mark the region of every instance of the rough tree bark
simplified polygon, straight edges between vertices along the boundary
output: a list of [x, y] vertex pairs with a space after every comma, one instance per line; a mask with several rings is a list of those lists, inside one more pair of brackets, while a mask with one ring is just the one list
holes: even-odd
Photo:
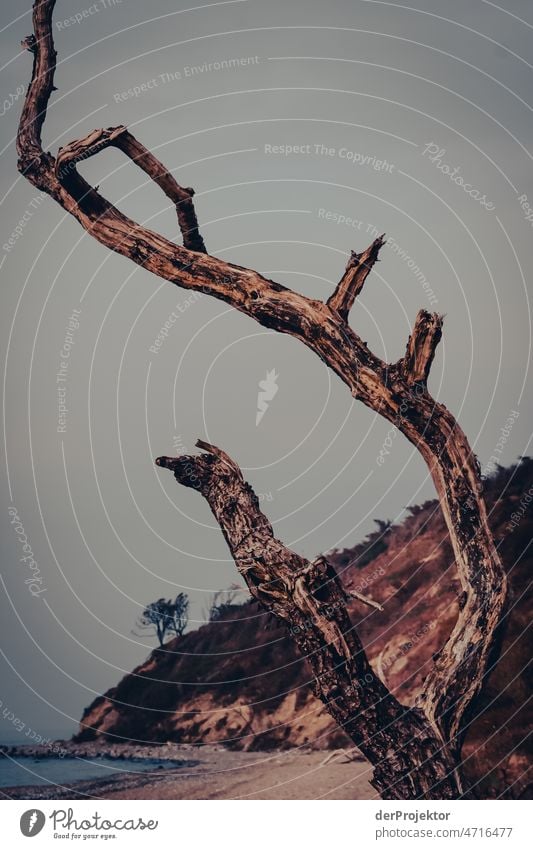
[[[250, 527], [248, 563], [250, 581], [270, 585], [253, 590], [258, 599], [284, 620], [305, 616], [313, 622], [312, 632], [302, 646], [317, 674], [317, 691], [375, 766], [375, 784], [386, 798], [447, 798], [462, 793], [458, 769], [466, 709], [480, 690], [506, 595], [506, 579], [488, 527], [477, 460], [454, 416], [428, 393], [427, 380], [442, 330], [442, 317], [422, 310], [418, 314], [403, 357], [390, 365], [374, 355], [348, 324], [349, 313], [377, 258], [383, 242], [382, 236], [361, 254], [352, 253], [343, 277], [327, 302], [305, 297], [255, 272], [208, 255], [198, 228], [192, 189], [181, 187], [163, 165], [123, 127], [96, 130], [62, 148], [55, 157], [42, 149], [41, 132], [54, 86], [56, 58], [52, 32], [53, 0], [35, 0], [33, 11], [34, 33], [22, 43], [33, 55], [33, 70], [23, 107], [17, 139], [20, 172], [35, 186], [52, 197], [102, 244], [179, 287], [207, 293], [231, 305], [264, 326], [300, 339], [344, 381], [352, 395], [393, 423], [417, 447], [429, 467], [449, 531], [463, 593], [458, 621], [427, 679], [416, 711], [401, 706], [374, 675], [372, 688], [362, 690], [353, 683], [369, 665], [342, 605], [342, 592], [330, 566], [307, 563], [277, 542], [234, 463], [213, 448], [207, 456], [185, 460], [206, 481], [200, 487], [220, 522], [238, 564], [243, 564], [238, 522]], [[183, 247], [130, 220], [82, 178], [76, 164], [110, 146], [116, 146], [159, 185], [175, 206]], [[329, 625], [321, 607], [321, 592], [329, 602], [340, 602]], [[191, 486], [180, 460], [168, 461], [183, 482]], [[239, 517], [232, 515], [234, 500], [243, 508]], [[251, 526], [254, 504], [256, 528]]]
[[199, 491], [207, 500], [227, 542], [238, 569], [256, 601], [290, 628], [290, 632], [313, 672], [313, 689], [333, 717], [352, 739], [374, 767], [373, 784], [384, 799], [427, 798], [455, 798], [461, 793], [453, 758], [421, 710], [407, 708], [399, 703], [373, 671], [349, 617], [346, 606], [347, 596], [331, 564], [323, 556], [311, 563], [287, 548], [274, 536], [271, 524], [259, 508], [258, 498], [234, 461], [219, 448], [200, 441], [196, 444], [208, 453], [199, 456], [159, 457], [155, 463], [171, 470], [178, 482]]

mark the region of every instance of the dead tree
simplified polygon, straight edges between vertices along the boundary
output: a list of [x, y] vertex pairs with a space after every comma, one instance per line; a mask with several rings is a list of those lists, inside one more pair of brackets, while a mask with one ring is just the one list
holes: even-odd
[[[277, 542], [238, 466], [219, 450], [203, 445], [208, 454], [176, 459], [160, 458], [160, 465], [170, 466], [180, 482], [197, 488], [207, 498], [252, 594], [283, 621], [310, 623], [296, 639], [314, 670], [316, 692], [374, 766], [374, 784], [384, 798], [453, 798], [463, 793], [458, 767], [467, 708], [480, 690], [506, 597], [506, 578], [489, 530], [481, 489], [479, 465], [462, 430], [446, 407], [433, 399], [426, 385], [442, 329], [442, 317], [422, 310], [418, 313], [403, 358], [388, 364], [373, 354], [348, 324], [349, 313], [377, 259], [384, 240], [378, 237], [363, 253], [352, 253], [342, 278], [326, 303], [306, 297], [252, 271], [208, 255], [198, 225], [191, 188], [182, 188], [160, 162], [122, 126], [96, 130], [60, 149], [56, 156], [42, 149], [41, 132], [54, 86], [56, 58], [52, 30], [53, 0], [35, 0], [33, 11], [34, 33], [22, 43], [33, 55], [33, 70], [23, 107], [17, 139], [20, 172], [35, 186], [52, 197], [100, 243], [175, 285], [215, 296], [263, 325], [301, 340], [339, 376], [355, 397], [396, 425], [421, 453], [433, 478], [451, 539], [463, 592], [459, 617], [424, 684], [424, 691], [415, 710], [402, 706], [372, 672], [360, 642], [351, 627], [338, 578], [327, 561], [309, 563]], [[175, 206], [183, 247], [130, 220], [78, 174], [77, 163], [111, 146], [118, 148], [159, 186]]]

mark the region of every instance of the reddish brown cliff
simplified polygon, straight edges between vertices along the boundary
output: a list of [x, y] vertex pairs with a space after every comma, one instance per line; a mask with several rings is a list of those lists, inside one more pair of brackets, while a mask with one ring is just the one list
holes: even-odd
[[[252, 604], [231, 607], [223, 617], [153, 651], [148, 660], [87, 708], [81, 721], [79, 741], [106, 734], [114, 741], [172, 741], [196, 743], [219, 742], [247, 750], [308, 745], [321, 748], [345, 745], [344, 735], [310, 692], [307, 662], [298, 656], [289, 635]], [[329, 554], [347, 589], [358, 590], [384, 605], [383, 613], [354, 601], [350, 607], [352, 617], [376, 671], [383, 676], [401, 700], [412, 703], [437, 651], [442, 647], [457, 615], [461, 594], [445, 525], [436, 501], [409, 509], [410, 516], [396, 527], [378, 521], [378, 530], [357, 547]], [[531, 688], [528, 672], [527, 626], [530, 603], [528, 580], [532, 564], [533, 461], [527, 459], [511, 469], [501, 470], [485, 484], [492, 529], [509, 575], [510, 591], [507, 613], [501, 629], [501, 657], [488, 676], [481, 700], [475, 705], [464, 747], [465, 769], [482, 797], [504, 795], [519, 797], [527, 793], [527, 753], [525, 737], [532, 721], [526, 705]]]

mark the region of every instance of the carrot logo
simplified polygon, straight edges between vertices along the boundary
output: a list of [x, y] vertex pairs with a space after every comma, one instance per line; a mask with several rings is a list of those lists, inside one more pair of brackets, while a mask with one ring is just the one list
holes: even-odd
[[22, 814], [20, 821], [20, 828], [23, 835], [27, 837], [32, 837], [37, 835], [41, 831], [44, 826], [46, 818], [44, 813], [37, 809], [30, 809]]
[[279, 388], [277, 384], [278, 375], [274, 368], [270, 371], [267, 371], [265, 379], [258, 381], [259, 390], [257, 400], [256, 427], [258, 426], [268, 408], [269, 404], [273, 399], [277, 393]]

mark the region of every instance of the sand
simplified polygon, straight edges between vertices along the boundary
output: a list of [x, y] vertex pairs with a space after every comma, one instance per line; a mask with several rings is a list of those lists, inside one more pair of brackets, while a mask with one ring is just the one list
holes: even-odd
[[185, 753], [187, 758], [181, 768], [142, 773], [128, 773], [108, 779], [76, 782], [72, 785], [1, 788], [2, 798], [33, 799], [84, 799], [91, 798], [114, 799], [269, 799], [294, 800], [317, 799], [363, 799], [376, 798], [376, 793], [369, 783], [370, 767], [364, 760], [350, 761], [342, 754], [324, 763], [329, 753], [313, 751], [290, 750], [285, 752], [257, 753], [232, 752], [219, 747], [202, 747]]

